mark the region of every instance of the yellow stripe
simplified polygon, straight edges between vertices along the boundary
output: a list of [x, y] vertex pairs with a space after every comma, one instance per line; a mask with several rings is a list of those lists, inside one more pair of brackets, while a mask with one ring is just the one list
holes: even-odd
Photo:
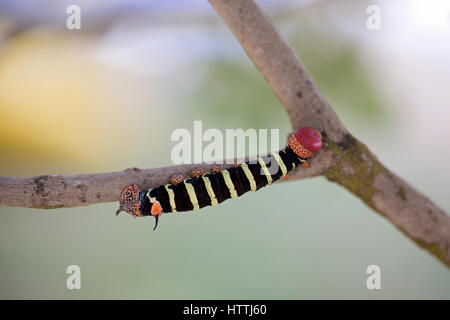
[[249, 168], [248, 167], [247, 163], [242, 163], [241, 166], [250, 184], [250, 190], [252, 191], [256, 191], [256, 183], [254, 178]]
[[150, 193], [153, 189], [149, 189], [146, 195], [150, 202], [151, 203], [155, 203], [156, 201], [156, 197], [152, 197], [151, 198]]
[[293, 169], [295, 169], [296, 165], [293, 161], [292, 163], [293, 167]]
[[174, 191], [172, 190], [173, 189], [168, 187], [172, 185], [171, 184], [167, 184], [166, 183], [165, 188], [167, 192], [169, 197], [169, 201], [171, 208], [172, 212], [177, 212], [176, 208], [175, 197]]
[[268, 184], [271, 184], [272, 182], [272, 178], [266, 166], [266, 165], [262, 159], [263, 158], [258, 157], [258, 162], [261, 166], [267, 178], [268, 182]]
[[197, 197], [193, 185], [189, 183], [185, 180], [183, 181], [185, 185], [191, 202], [193, 206], [193, 210], [195, 210], [199, 209], [199, 206]]
[[287, 169], [283, 161], [279, 155], [279, 154], [275, 152], [273, 153], [272, 153], [281, 169], [283, 178], [285, 175], [286, 177], [287, 171]]
[[229, 173], [226, 169], [222, 171], [222, 174], [224, 178], [226, 186], [227, 186], [230, 192], [231, 198], [237, 198], [238, 196], [233, 183], [232, 181]]
[[202, 176], [203, 182], [204, 180], [205, 186], [206, 188], [211, 201], [211, 205], [213, 206], [218, 205], [218, 201], [213, 190], [211, 183], [208, 177], [204, 176]]

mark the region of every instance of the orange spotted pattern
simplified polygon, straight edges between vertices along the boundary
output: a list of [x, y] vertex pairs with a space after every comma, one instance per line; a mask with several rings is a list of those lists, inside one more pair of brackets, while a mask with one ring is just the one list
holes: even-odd
[[293, 150], [296, 155], [302, 158], [306, 159], [311, 158], [313, 157], [313, 153], [304, 147], [303, 147], [294, 134], [292, 134], [289, 138], [289, 147]]
[[208, 172], [203, 169], [199, 167], [196, 168], [190, 172], [190, 176], [193, 178], [197, 178], [197, 179], [201, 177], [202, 175], [207, 173]]
[[218, 173], [224, 170], [224, 166], [223, 166], [219, 164], [220, 165], [216, 165], [211, 168], [211, 172], [214, 173]]
[[174, 175], [170, 178], [169, 182], [174, 185], [176, 185], [183, 182], [184, 178], [182, 174], [178, 173]]
[[128, 186], [123, 190], [120, 200], [120, 206], [121, 210], [125, 211], [133, 215], [134, 216], [143, 216], [140, 210], [140, 203], [138, 200], [140, 190], [136, 184], [132, 184]]

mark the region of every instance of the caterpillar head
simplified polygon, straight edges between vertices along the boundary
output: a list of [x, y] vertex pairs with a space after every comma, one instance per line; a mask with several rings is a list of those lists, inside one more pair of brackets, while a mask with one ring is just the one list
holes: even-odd
[[140, 211], [140, 206], [139, 195], [140, 191], [138, 186], [135, 184], [131, 184], [124, 189], [121, 196], [120, 201], [120, 206], [116, 213], [117, 216], [121, 211], [125, 211], [135, 217], [138, 216], [142, 216], [142, 213]]
[[289, 147], [293, 150], [295, 154], [301, 158], [306, 159], [313, 157], [315, 153], [319, 152], [322, 147], [322, 137], [320, 133], [316, 130], [310, 127], [305, 127], [300, 129], [289, 137]]

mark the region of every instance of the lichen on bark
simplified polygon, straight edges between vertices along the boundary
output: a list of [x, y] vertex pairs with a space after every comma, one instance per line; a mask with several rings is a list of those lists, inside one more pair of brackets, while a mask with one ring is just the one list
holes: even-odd
[[388, 173], [388, 170], [384, 167], [364, 144], [356, 139], [349, 133], [345, 135], [344, 140], [340, 143], [336, 143], [327, 139], [325, 143], [325, 148], [332, 151], [335, 158], [338, 159], [337, 164], [324, 172], [324, 175], [331, 181], [341, 184], [368, 204], [373, 207], [374, 205], [372, 199], [375, 194], [379, 191], [374, 185], [375, 177], [382, 172]]

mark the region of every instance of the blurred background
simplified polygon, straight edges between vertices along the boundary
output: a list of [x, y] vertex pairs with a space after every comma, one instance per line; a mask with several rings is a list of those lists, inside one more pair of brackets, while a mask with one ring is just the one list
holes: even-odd
[[[275, 185], [218, 206], [191, 213], [164, 216], [157, 231], [152, 233], [153, 219], [133, 219], [127, 215], [114, 216], [118, 202], [76, 208], [47, 210], [0, 207], [0, 299], [309, 299], [355, 299], [450, 299], [450, 273], [444, 266], [347, 191], [321, 177]], [[172, 131], [179, 128], [193, 129], [193, 120], [203, 120], [203, 128], [280, 129], [280, 146], [291, 129], [288, 116], [239, 44], [207, 1], [121, 0], [1, 0], [0, 11], [0, 176], [30, 176], [48, 174], [71, 174], [116, 171], [131, 167], [147, 168], [171, 165], [170, 152], [175, 143], [170, 141]], [[258, 1], [288, 42], [292, 45], [349, 130], [372, 149], [384, 163], [449, 213], [450, 111], [450, 2], [443, 0], [330, 1]], [[66, 290], [66, 267], [72, 264], [81, 266], [81, 290]], [[366, 289], [366, 268], [373, 263], [381, 267], [381, 290]], [[74, 4], [81, 8], [81, 30], [66, 29], [67, 7]], [[367, 29], [367, 7], [373, 3], [381, 8], [381, 30]]]

